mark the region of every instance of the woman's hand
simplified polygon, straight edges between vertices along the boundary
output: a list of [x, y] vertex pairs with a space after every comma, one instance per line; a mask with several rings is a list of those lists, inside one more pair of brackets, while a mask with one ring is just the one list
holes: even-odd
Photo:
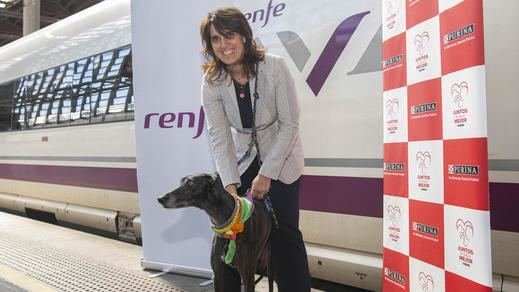
[[270, 188], [271, 182], [271, 178], [261, 175], [257, 175], [253, 181], [252, 183], [251, 190], [253, 197], [261, 200], [269, 190]]
[[227, 185], [225, 188], [226, 191], [232, 194], [237, 194], [237, 188], [235, 184], [229, 184], [231, 185]]

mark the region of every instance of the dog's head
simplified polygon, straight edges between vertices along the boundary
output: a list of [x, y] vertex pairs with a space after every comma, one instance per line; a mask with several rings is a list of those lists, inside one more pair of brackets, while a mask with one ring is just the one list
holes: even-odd
[[163, 205], [166, 208], [175, 208], [192, 207], [203, 208], [203, 206], [212, 201], [211, 197], [217, 190], [222, 188], [220, 178], [215, 174], [195, 174], [193, 175], [187, 176], [181, 179], [180, 184], [177, 188], [158, 198], [159, 203]]

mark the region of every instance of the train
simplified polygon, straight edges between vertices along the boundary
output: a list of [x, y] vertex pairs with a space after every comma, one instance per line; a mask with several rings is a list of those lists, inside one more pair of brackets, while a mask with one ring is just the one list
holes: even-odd
[[[135, 132], [131, 31], [130, 0], [108, 0], [98, 4], [0, 48], [0, 210], [88, 231], [139, 244], [142, 240], [142, 229], [138, 195]], [[305, 150], [305, 169], [301, 185], [301, 210], [300, 225], [307, 248], [312, 277], [378, 292], [382, 286], [383, 183], [381, 34], [378, 22], [372, 21], [367, 25], [359, 25], [355, 32], [357, 46], [343, 52], [345, 61], [337, 63], [347, 78], [344, 84], [337, 84], [327, 97], [325, 88], [318, 99], [327, 101], [317, 105], [316, 99], [301, 99], [301, 132]], [[512, 0], [484, 1], [490, 195], [494, 288], [504, 291], [519, 290], [519, 216], [515, 209], [519, 202], [519, 137], [514, 121], [519, 104], [513, 84], [519, 73], [519, 40], [512, 37], [519, 21], [513, 14], [519, 10], [519, 2]], [[341, 90], [348, 85], [347, 106], [331, 94]], [[297, 60], [293, 60], [292, 69], [301, 67], [295, 79], [304, 83], [300, 73], [310, 71]], [[380, 13], [381, 1], [369, 1], [374, 4], [372, 14]], [[303, 36], [311, 47], [314, 35], [309, 33]], [[342, 132], [349, 134], [332, 138], [332, 132]], [[349, 95], [367, 98], [363, 104]], [[255, 12], [249, 12], [249, 21], [255, 21]]]

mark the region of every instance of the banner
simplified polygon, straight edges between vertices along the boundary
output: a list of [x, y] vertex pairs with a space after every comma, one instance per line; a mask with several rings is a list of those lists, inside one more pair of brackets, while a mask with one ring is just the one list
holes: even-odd
[[199, 28], [201, 19], [210, 10], [220, 6], [229, 5], [230, 1], [200, 1], [184, 2], [153, 0], [153, 1], [131, 1], [132, 23], [132, 44], [134, 73], [136, 145], [137, 151], [137, 175], [142, 223], [143, 253], [142, 267], [146, 268], [206, 277], [211, 277], [212, 273], [209, 262], [212, 238], [209, 219], [204, 211], [194, 208], [166, 210], [157, 202], [157, 198], [176, 187], [182, 177], [199, 172], [215, 172], [209, 144], [205, 131], [204, 114], [201, 107], [200, 96], [200, 85], [202, 79]]
[[492, 281], [488, 184], [488, 167], [484, 53], [483, 24], [483, 0], [382, 0], [383, 41], [384, 179], [383, 291], [491, 291]]

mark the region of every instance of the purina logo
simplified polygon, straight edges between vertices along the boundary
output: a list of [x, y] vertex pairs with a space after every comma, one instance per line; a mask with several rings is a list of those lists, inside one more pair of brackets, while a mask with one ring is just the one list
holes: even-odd
[[418, 276], [418, 278], [420, 285], [421, 290], [425, 292], [433, 292], [434, 290], [434, 286], [435, 286], [433, 277], [424, 273], [425, 272], [420, 272]]
[[431, 154], [427, 151], [424, 152], [418, 151], [416, 155], [416, 161], [418, 164], [418, 168], [419, 168], [421, 173], [424, 174], [428, 173], [427, 172], [427, 170], [431, 163]]
[[383, 69], [385, 69], [389, 67], [393, 66], [402, 61], [403, 55], [401, 54], [399, 55], [397, 55], [384, 60], [383, 61]]
[[427, 57], [426, 52], [426, 47], [429, 42], [430, 39], [429, 34], [426, 30], [420, 34], [415, 35], [414, 42], [415, 49], [418, 54], [420, 58], [417, 58], [417, 62], [421, 58], [425, 57], [426, 58]]
[[470, 24], [453, 32], [449, 33], [444, 36], [444, 44], [447, 44], [453, 41], [461, 38], [468, 35], [472, 34], [474, 31], [474, 24]]
[[474, 235], [474, 229], [473, 225], [471, 221], [463, 221], [462, 219], [458, 219], [456, 223], [456, 228], [458, 232], [459, 238], [462, 242], [465, 247], [467, 247], [471, 241]]
[[411, 107], [411, 113], [413, 114], [417, 114], [427, 112], [435, 111], [437, 110], [437, 106], [436, 102], [430, 102], [432, 103], [428, 103], [416, 105]]
[[399, 283], [403, 285], [405, 285], [406, 277], [403, 275], [389, 269], [388, 267], [384, 268], [384, 272], [385, 276], [397, 281]]
[[437, 227], [431, 226], [428, 225], [415, 222], [413, 222], [412, 225], [413, 230], [419, 232], [434, 236], [435, 237], [437, 237], [439, 232]]
[[391, 171], [404, 171], [405, 169], [405, 164], [403, 163], [384, 163], [384, 170]]
[[399, 101], [395, 98], [394, 98], [386, 101], [386, 107], [385, 105], [387, 115], [390, 120], [394, 120], [397, 119], [399, 110]]
[[474, 258], [474, 250], [471, 248], [469, 246], [474, 236], [474, 228], [472, 222], [463, 220], [459, 218], [456, 222], [456, 227], [458, 234], [458, 239], [461, 243], [461, 245], [458, 245], [458, 260], [465, 266], [469, 267], [473, 264]]
[[479, 175], [479, 166], [473, 165], [448, 165], [448, 173], [451, 174], [471, 175], [475, 176]]

